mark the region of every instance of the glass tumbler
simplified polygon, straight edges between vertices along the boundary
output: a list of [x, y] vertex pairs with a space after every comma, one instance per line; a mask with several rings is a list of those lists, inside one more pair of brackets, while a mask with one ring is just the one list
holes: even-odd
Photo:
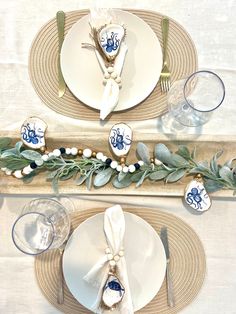
[[31, 255], [38, 255], [50, 249], [55, 249], [60, 247], [68, 238], [70, 230], [70, 219], [66, 209], [63, 205], [54, 199], [43, 198], [33, 200], [24, 206], [21, 214], [14, 223], [12, 229], [12, 238], [15, 245], [21, 252]]
[[218, 75], [210, 71], [202, 70], [194, 73], [187, 78], [174, 82], [167, 96], [168, 105], [168, 109], [171, 116], [182, 125], [189, 127], [197, 127], [202, 125], [209, 121], [213, 113], [223, 102], [225, 95], [225, 87], [223, 82]]

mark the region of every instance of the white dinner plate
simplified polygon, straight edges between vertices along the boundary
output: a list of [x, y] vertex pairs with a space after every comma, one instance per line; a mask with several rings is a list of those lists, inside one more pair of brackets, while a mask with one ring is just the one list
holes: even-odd
[[[138, 216], [125, 212], [125, 220], [126, 226], [125, 230], [124, 243], [127, 270], [134, 310], [137, 311], [142, 308], [152, 300], [159, 290], [165, 277], [166, 263], [165, 251], [161, 241], [156, 231], [144, 220]], [[90, 310], [96, 298], [98, 292], [98, 288], [92, 286], [82, 279], [104, 253], [107, 246], [104, 234], [103, 227], [104, 213], [100, 213], [86, 220], [75, 229], [66, 246], [63, 258], [63, 270], [66, 283], [73, 296], [84, 306]]]
[[[124, 24], [127, 31], [126, 41], [128, 49], [122, 74], [122, 87], [120, 91], [119, 103], [115, 109], [115, 111], [127, 109], [132, 107], [138, 104], [146, 98], [153, 90], [158, 82], [162, 66], [162, 50], [158, 39], [154, 32], [148, 24], [135, 15], [121, 10], [115, 9], [115, 13], [120, 21]], [[100, 109], [100, 104], [102, 97], [104, 88], [103, 81], [103, 75], [95, 54], [93, 50], [80, 47], [82, 43], [92, 43], [90, 36], [89, 16], [85, 16], [75, 23], [66, 36], [61, 51], [61, 68], [67, 86], [76, 97], [85, 104], [96, 109]]]

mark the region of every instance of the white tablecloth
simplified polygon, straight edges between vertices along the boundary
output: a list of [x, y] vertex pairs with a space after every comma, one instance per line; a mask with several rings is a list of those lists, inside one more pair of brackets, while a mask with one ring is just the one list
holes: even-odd
[[[96, 4], [100, 6], [120, 7], [155, 10], [174, 18], [186, 28], [195, 42], [199, 58], [199, 69], [210, 69], [218, 73], [224, 81], [226, 88], [226, 97], [223, 105], [215, 114], [211, 121], [202, 128], [197, 130], [198, 133], [217, 135], [222, 134], [230, 136], [236, 135], [236, 90], [235, 86], [236, 76], [236, 43], [235, 39], [236, 31], [236, 2], [231, 0], [173, 1], [169, 0], [149, 1], [111, 1], [105, 0], [99, 1], [33, 0], [0, 0], [0, 9], [0, 133], [5, 130], [14, 131], [18, 130], [25, 118], [31, 115], [36, 115], [44, 119], [48, 124], [51, 131], [73, 132], [71, 131], [107, 132], [111, 126], [109, 122], [102, 127], [98, 122], [80, 121], [59, 115], [51, 110], [41, 102], [32, 88], [28, 75], [27, 63], [29, 50], [32, 40], [40, 27], [55, 15], [56, 11], [61, 10], [67, 11], [92, 7]], [[214, 199], [210, 211], [200, 216], [193, 215], [184, 207], [181, 199], [154, 197], [122, 197], [122, 204], [160, 208], [166, 211], [174, 213], [192, 226], [198, 234], [204, 244], [207, 260], [207, 273], [204, 285], [195, 301], [185, 309], [181, 313], [192, 314], [207, 313], [211, 314], [222, 313], [228, 314], [236, 313], [236, 255], [235, 248], [236, 230], [235, 226], [236, 222], [235, 199]], [[59, 312], [42, 296], [35, 280], [33, 265], [33, 258], [23, 255], [14, 248], [11, 239], [11, 226], [24, 204], [34, 197], [7, 195], [2, 195], [0, 201], [0, 313], [35, 314], [54, 314]], [[75, 196], [71, 198], [78, 209], [85, 209], [94, 207], [95, 203], [104, 208], [110, 205], [106, 202], [121, 203], [121, 197], [110, 198], [94, 196]], [[162, 132], [162, 126], [159, 118], [146, 121], [129, 123], [134, 131], [155, 133]], [[191, 130], [187, 132], [196, 132], [196, 130]]]

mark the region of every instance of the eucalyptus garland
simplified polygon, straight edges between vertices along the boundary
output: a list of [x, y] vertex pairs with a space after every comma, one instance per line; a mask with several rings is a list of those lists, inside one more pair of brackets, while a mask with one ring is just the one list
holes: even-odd
[[205, 189], [209, 192], [213, 192], [222, 189], [232, 189], [236, 195], [236, 168], [233, 168], [233, 159], [226, 162], [222, 165], [217, 162], [223, 153], [223, 151], [216, 152], [210, 161], [196, 161], [196, 148], [192, 152], [184, 145], [178, 146], [177, 152], [171, 152], [166, 145], [159, 143], [155, 145], [154, 151], [151, 157], [148, 147], [143, 143], [138, 143], [137, 148], [137, 154], [140, 158], [142, 162], [139, 167], [132, 172], [119, 172], [104, 161], [98, 159], [93, 157], [89, 158], [82, 156], [68, 156], [62, 153], [60, 156], [49, 155], [48, 159], [42, 162], [43, 153], [24, 147], [21, 141], [11, 146], [12, 139], [5, 137], [0, 139], [0, 168], [7, 174], [13, 174], [32, 164], [32, 162], [38, 164], [37, 168], [22, 178], [23, 182], [29, 182], [40, 173], [44, 172], [47, 181], [51, 181], [54, 191], [58, 194], [58, 183], [69, 179], [74, 180], [75, 185], [80, 185], [85, 183], [88, 189], [94, 188], [99, 188], [111, 182], [115, 188], [125, 188], [129, 186], [133, 183], [138, 187], [142, 185], [145, 180], [158, 181], [163, 181], [167, 183], [177, 182], [187, 175], [192, 175], [201, 174], [204, 180]]

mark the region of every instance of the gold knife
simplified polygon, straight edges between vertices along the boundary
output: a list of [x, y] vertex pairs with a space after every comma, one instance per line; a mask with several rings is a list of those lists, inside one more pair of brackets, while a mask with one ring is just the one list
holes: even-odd
[[165, 251], [166, 255], [166, 259], [167, 263], [166, 268], [166, 273], [167, 291], [167, 298], [168, 306], [173, 307], [175, 306], [175, 303], [174, 290], [172, 278], [170, 270], [170, 254], [169, 249], [168, 236], [167, 229], [166, 227], [162, 227], [161, 230], [160, 238], [161, 238]]
[[65, 17], [65, 13], [62, 11], [58, 11], [56, 15], [57, 24], [58, 36], [58, 41], [59, 45], [58, 52], [59, 56], [58, 54], [58, 96], [61, 97], [63, 96], [65, 92], [66, 86], [62, 73], [61, 69], [60, 60], [61, 48], [63, 43], [64, 37], [64, 33]]

